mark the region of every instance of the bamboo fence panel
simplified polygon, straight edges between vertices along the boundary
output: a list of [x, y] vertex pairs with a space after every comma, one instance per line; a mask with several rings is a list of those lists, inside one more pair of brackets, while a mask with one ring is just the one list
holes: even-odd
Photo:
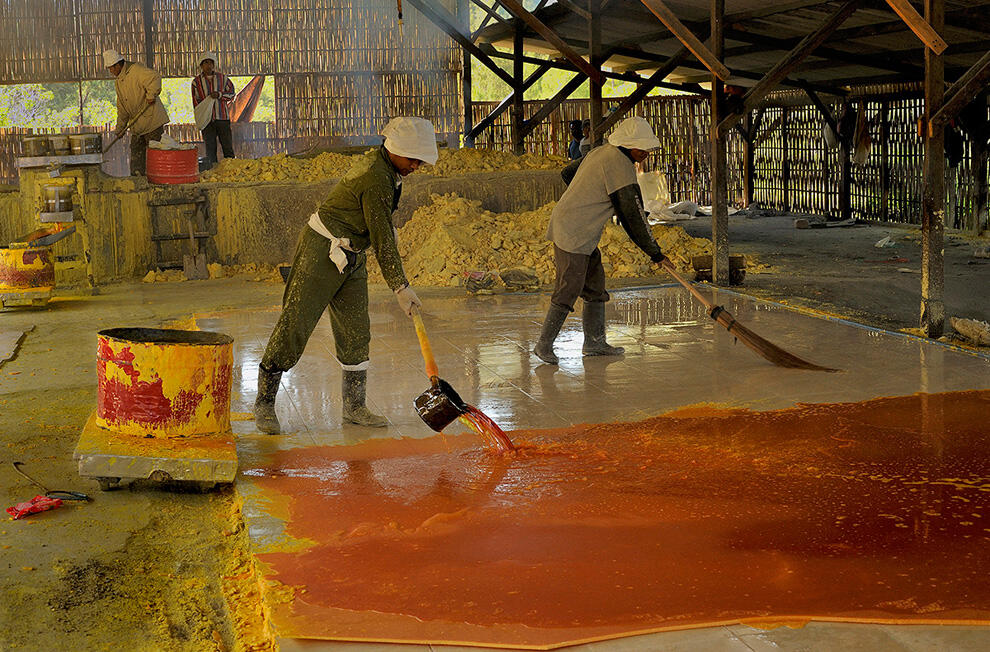
[[71, 51], [64, 51], [59, 54], [68, 57], [79, 57], [79, 78], [86, 80], [107, 79], [111, 76], [104, 66], [102, 52], [107, 49], [115, 49], [130, 61], [145, 62], [146, 56], [144, 21], [141, 3], [133, 0], [73, 0], [78, 20], [78, 38], [77, 47]]
[[199, 73], [198, 58], [203, 52], [212, 51], [218, 54], [217, 68], [230, 75], [247, 75], [270, 74], [275, 71], [275, 56], [273, 22], [273, 7], [281, 4], [274, 0], [186, 0], [180, 4], [173, 0], [154, 0], [153, 16], [156, 47], [155, 67], [164, 76], [192, 76]]
[[43, 81], [66, 81], [78, 78], [79, 72], [77, 28], [75, 13], [72, 9], [72, 0], [5, 0], [0, 20], [0, 33], [4, 34], [0, 42], [0, 79], [4, 83], [37, 83]]

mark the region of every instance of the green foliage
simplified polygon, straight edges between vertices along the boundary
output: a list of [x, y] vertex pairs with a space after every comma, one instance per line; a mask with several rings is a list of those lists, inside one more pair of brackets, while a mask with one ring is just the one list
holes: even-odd
[[74, 103], [67, 103], [68, 94], [61, 92], [62, 102], [56, 102], [55, 91], [48, 87], [57, 86], [70, 86], [77, 89], [76, 84], [24, 84], [26, 85], [0, 86], [0, 126], [8, 127], [57, 128], [70, 127], [78, 124], [78, 94]]

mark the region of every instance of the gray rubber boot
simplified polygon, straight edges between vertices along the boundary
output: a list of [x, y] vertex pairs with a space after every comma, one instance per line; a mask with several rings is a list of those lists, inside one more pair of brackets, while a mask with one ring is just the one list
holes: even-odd
[[582, 351], [585, 356], [601, 355], [606, 356], [615, 356], [624, 354], [624, 348], [611, 346], [606, 342], [605, 327], [605, 302], [589, 302], [585, 301], [583, 305], [582, 318], [583, 322], [584, 340]]
[[373, 413], [366, 406], [367, 371], [344, 371], [343, 372], [343, 386], [342, 390], [343, 408], [343, 421], [370, 427], [385, 427], [389, 424], [384, 417]]
[[268, 372], [259, 366], [258, 375], [258, 390], [254, 410], [256, 426], [262, 433], [275, 435], [280, 434], [280, 426], [275, 409], [275, 401], [281, 378], [283, 372]]
[[553, 343], [570, 311], [566, 308], [553, 304], [551, 304], [545, 319], [539, 339], [533, 351], [543, 362], [554, 365], [558, 364], [559, 360], [553, 350]]

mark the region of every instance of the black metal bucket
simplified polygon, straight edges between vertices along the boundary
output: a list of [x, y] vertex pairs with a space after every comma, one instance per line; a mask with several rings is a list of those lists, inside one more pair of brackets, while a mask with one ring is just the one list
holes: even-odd
[[440, 432], [451, 423], [467, 411], [467, 406], [454, 389], [445, 381], [438, 378], [430, 388], [418, 396], [414, 401], [414, 405], [417, 412], [426, 425], [435, 431]]

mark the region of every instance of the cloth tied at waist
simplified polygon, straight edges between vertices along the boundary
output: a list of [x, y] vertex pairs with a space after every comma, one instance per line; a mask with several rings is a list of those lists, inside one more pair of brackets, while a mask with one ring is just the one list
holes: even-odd
[[325, 226], [319, 216], [318, 212], [314, 212], [310, 217], [308, 224], [315, 232], [329, 240], [331, 244], [329, 253], [329, 257], [342, 274], [348, 263], [348, 259], [345, 252], [360, 253], [360, 251], [352, 248], [350, 242], [349, 238], [339, 238], [333, 235]]

